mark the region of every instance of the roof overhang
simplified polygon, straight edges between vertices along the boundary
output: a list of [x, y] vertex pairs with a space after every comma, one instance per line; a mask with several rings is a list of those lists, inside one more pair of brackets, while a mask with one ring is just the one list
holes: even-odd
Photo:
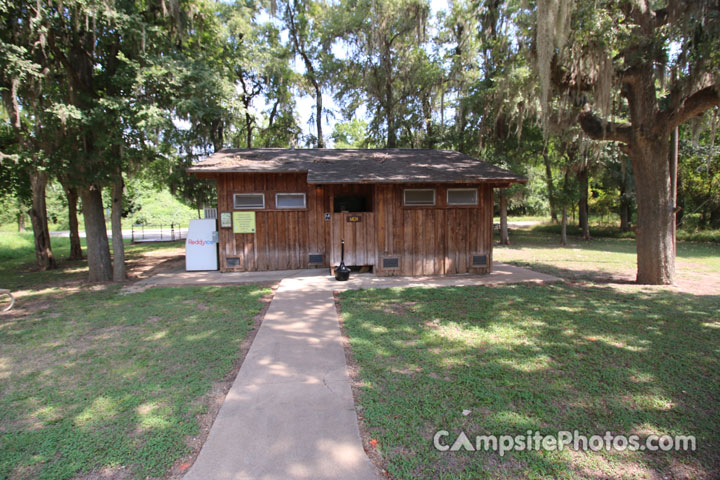
[[390, 183], [483, 183], [497, 184], [499, 188], [515, 183], [526, 183], [526, 178], [456, 151], [444, 150], [408, 149], [223, 149], [186, 170], [204, 178], [235, 173], [254, 174], [306, 174], [308, 184]]

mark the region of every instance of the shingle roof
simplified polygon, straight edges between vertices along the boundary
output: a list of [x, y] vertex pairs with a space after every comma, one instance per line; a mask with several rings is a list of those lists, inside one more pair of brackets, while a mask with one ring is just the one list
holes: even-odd
[[269, 148], [265, 149], [223, 149], [187, 169], [191, 173], [228, 173], [232, 172], [259, 173], [273, 173], [292, 172], [307, 173], [307, 183], [393, 183], [416, 182], [466, 182], [491, 181], [503, 183], [512, 182], [524, 182], [528, 179], [459, 152], [450, 150], [408, 149], [290, 149]]

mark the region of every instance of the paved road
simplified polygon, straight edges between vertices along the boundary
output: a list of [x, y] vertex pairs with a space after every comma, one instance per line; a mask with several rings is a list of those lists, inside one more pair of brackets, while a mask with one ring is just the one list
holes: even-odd
[[[544, 223], [541, 221], [533, 221], [530, 220], [526, 221], [508, 221], [508, 228], [519, 228], [533, 226], [538, 225]], [[495, 228], [501, 227], [499, 221], [494, 223]]]
[[[173, 239], [171, 230], [168, 226], [168, 228], [159, 229], [155, 228], [142, 230], [135, 230], [134, 237], [133, 236], [133, 231], [129, 229], [123, 229], [123, 238], [128, 239], [135, 238], [136, 241], [150, 242], [153, 241], [165, 241]], [[183, 228], [181, 229], [175, 229], [174, 234], [175, 239], [185, 238], [187, 234], [187, 228]], [[49, 233], [53, 237], [69, 237], [69, 231], [57, 231]], [[79, 234], [81, 238], [85, 238], [86, 235], [84, 231], [80, 231]], [[112, 233], [109, 229], [107, 233], [110, 238]]]

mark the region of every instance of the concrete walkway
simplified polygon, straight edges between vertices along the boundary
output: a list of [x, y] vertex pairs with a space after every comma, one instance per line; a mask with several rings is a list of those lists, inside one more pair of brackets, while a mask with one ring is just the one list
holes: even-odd
[[209, 436], [196, 461], [185, 478], [189, 480], [257, 479], [356, 479], [360, 480], [381, 478], [362, 448], [333, 296], [332, 289], [301, 288], [283, 279], [253, 343], [211, 429]]
[[529, 269], [501, 263], [494, 262], [492, 273], [483, 275], [469, 274], [462, 274], [438, 276], [397, 277], [380, 277], [373, 274], [351, 274], [349, 282], [337, 282], [330, 276], [328, 268], [314, 269], [252, 272], [232, 272], [222, 273], [218, 271], [184, 271], [184, 264], [176, 270], [160, 273], [129, 285], [124, 289], [128, 293], [142, 291], [148, 288], [160, 286], [240, 284], [251, 283], [279, 282], [283, 280], [293, 280], [295, 287], [340, 290], [376, 288], [409, 287], [419, 286], [424, 287], [487, 285], [514, 283], [541, 283], [561, 281], [558, 277], [533, 271]]

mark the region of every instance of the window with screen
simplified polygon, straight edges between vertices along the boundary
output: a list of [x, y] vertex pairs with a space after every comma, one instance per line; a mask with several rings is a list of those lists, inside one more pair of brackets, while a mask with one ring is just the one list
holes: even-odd
[[276, 196], [276, 209], [302, 209], [306, 208], [306, 197], [305, 193], [277, 193]]
[[447, 205], [478, 205], [478, 193], [477, 189], [469, 188], [465, 188], [461, 189], [447, 189]]
[[264, 194], [261, 193], [257, 194], [254, 193], [250, 194], [233, 194], [233, 203], [234, 209], [265, 209], [265, 201]]
[[409, 206], [430, 206], [435, 205], [435, 189], [404, 189], [404, 205]]

